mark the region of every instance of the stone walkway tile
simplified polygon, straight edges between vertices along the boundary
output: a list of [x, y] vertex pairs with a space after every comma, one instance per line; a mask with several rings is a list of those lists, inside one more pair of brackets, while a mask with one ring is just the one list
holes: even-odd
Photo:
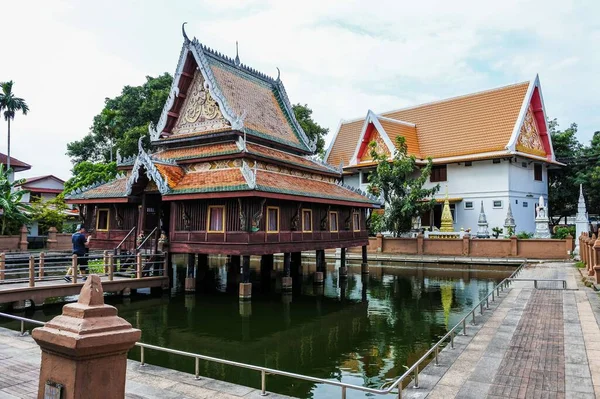
[[427, 397], [427, 399], [443, 399], [454, 398], [459, 393], [460, 387], [458, 386], [450, 386], [442, 384], [438, 384], [435, 390], [430, 393]]

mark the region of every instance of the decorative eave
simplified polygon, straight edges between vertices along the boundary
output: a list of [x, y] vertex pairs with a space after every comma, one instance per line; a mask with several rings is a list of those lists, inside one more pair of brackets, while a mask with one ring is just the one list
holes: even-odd
[[115, 178], [108, 181], [105, 180], [97, 181], [89, 185], [72, 190], [69, 194], [65, 195], [65, 200], [74, 201], [74, 200], [85, 199], [85, 193], [90, 190], [94, 189], [102, 185], [113, 182], [117, 180], [122, 179], [126, 177], [126, 175], [122, 173], [118, 173]]
[[339, 186], [354, 192], [363, 196], [367, 198], [374, 204], [380, 205], [384, 205], [384, 201], [383, 198], [379, 198], [356, 187], [348, 185], [339, 180], [336, 184]]
[[252, 190], [256, 189], [256, 177], [257, 171], [255, 166], [254, 170], [250, 169], [249, 165], [247, 164], [245, 160], [242, 161], [242, 167], [241, 165], [240, 170], [250, 190]]
[[[147, 177], [155, 182], [161, 194], [167, 194], [170, 190], [170, 189], [166, 181], [156, 167], [152, 159], [144, 150], [141, 143], [143, 138], [141, 136], [138, 143], [139, 151], [138, 156], [137, 156], [130, 176], [127, 182], [126, 189], [126, 195], [129, 196], [132, 192], [133, 186], [138, 180], [140, 176], [140, 168], [143, 166], [146, 172]], [[166, 164], [175, 165], [174, 163], [170, 162], [160, 161]]]
[[279, 73], [277, 79], [275, 82], [275, 84], [281, 96], [281, 99], [285, 108], [289, 118], [295, 130], [296, 130], [302, 141], [311, 152], [314, 152], [316, 149], [316, 140], [310, 140], [300, 125], [296, 118], [291, 104], [288, 97], [284, 86], [280, 78]]

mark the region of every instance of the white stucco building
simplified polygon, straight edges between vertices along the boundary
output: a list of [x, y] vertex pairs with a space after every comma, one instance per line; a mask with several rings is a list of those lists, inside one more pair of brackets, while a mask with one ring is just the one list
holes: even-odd
[[483, 201], [490, 232], [493, 227], [503, 227], [509, 203], [516, 223], [516, 232], [535, 232], [535, 206], [541, 195], [547, 200], [548, 188], [548, 169], [562, 165], [555, 160], [548, 128], [539, 77], [532, 81], [379, 114], [369, 111], [365, 118], [342, 121], [326, 154], [326, 161], [334, 165], [343, 165], [345, 183], [363, 189], [368, 186], [368, 174], [376, 165], [369, 155], [368, 144], [375, 140], [379, 153], [394, 154], [396, 137], [400, 135], [405, 138], [409, 155], [414, 155], [419, 165], [425, 165], [428, 158], [432, 159], [434, 166], [427, 188], [439, 184], [441, 189], [436, 196], [440, 203], [433, 211], [421, 216], [421, 227], [440, 226], [441, 203], [447, 189], [453, 215], [455, 230], [466, 229], [476, 232], [481, 203]]

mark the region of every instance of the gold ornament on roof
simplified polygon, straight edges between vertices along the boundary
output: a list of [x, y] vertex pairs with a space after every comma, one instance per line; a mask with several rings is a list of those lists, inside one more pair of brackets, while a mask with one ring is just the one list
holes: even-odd
[[520, 130], [520, 134], [516, 144], [517, 150], [530, 153], [537, 155], [545, 156], [546, 154], [544, 147], [541, 140], [535, 119], [534, 119], [532, 111], [530, 107], [527, 112]]
[[454, 230], [453, 224], [453, 220], [449, 204], [448, 189], [446, 185], [446, 193], [442, 212], [441, 219], [441, 223], [440, 232], [453, 232]]

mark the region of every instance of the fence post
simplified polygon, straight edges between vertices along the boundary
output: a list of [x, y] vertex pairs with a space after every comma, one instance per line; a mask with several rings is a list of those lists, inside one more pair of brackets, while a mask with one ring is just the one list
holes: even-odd
[[35, 259], [33, 255], [30, 255], [29, 260], [29, 287], [34, 287], [35, 285]]
[[50, 251], [51, 250], [57, 249], [58, 245], [57, 244], [57, 229], [54, 227], [50, 227], [48, 231], [47, 247]]
[[5, 277], [5, 268], [6, 256], [4, 252], [2, 253], [0, 253], [0, 281], [4, 281]]
[[20, 232], [19, 251], [27, 251], [28, 245], [27, 237], [28, 235], [28, 231], [27, 226], [23, 225], [20, 230]]
[[163, 269], [163, 275], [164, 277], [168, 277], [168, 252], [164, 252]]
[[108, 274], [108, 270], [107, 270], [109, 262], [108, 260], [109, 252], [110, 251], [106, 250], [103, 253], [103, 265], [105, 275], [107, 272]]
[[77, 283], [78, 269], [78, 265], [77, 256], [78, 255], [74, 254], [72, 256], [72, 263], [71, 268], [73, 275], [72, 283], [75, 284]]
[[114, 255], [111, 253], [109, 253], [108, 256], [108, 279], [109, 281], [113, 281], [114, 277]]
[[141, 253], [137, 253], [136, 257], [137, 265], [136, 277], [141, 280], [142, 276], [143, 262], [142, 253], [140, 252]]
[[39, 256], [39, 271], [38, 275], [40, 280], [43, 279], [44, 275], [45, 257], [45, 253], [43, 252], [41, 252]]

